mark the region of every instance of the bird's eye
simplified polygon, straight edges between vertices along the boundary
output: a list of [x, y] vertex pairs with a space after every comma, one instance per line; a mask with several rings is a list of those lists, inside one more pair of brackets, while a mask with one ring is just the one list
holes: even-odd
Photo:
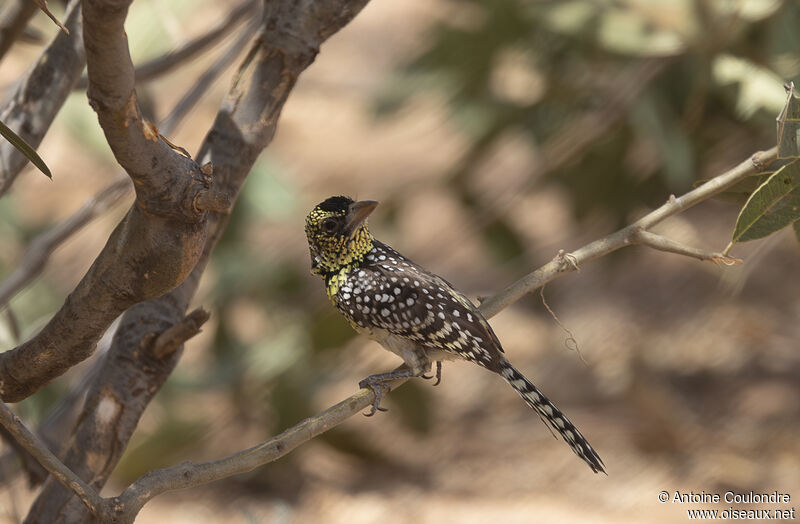
[[338, 226], [338, 225], [336, 220], [332, 218], [327, 218], [329, 219], [324, 220], [322, 224], [322, 227], [324, 231], [330, 233], [336, 230]]

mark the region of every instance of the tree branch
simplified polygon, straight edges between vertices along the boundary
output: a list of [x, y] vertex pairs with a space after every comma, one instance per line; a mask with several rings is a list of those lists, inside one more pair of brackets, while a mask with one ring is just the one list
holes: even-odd
[[[80, 0], [70, 0], [66, 14], [66, 26], [71, 30], [71, 36], [60, 31], [38, 59], [35, 66], [18, 86], [15, 93], [0, 112], [0, 119], [9, 127], [34, 148], [38, 147], [83, 69], [85, 62], [83, 42], [81, 38], [81, 17]], [[28, 162], [27, 158], [9, 143], [5, 141], [0, 141], [0, 196], [4, 195], [10, 188], [19, 173]]]
[[657, 250], [678, 254], [695, 258], [704, 261], [711, 261], [718, 264], [731, 265], [738, 265], [742, 263], [741, 259], [733, 258], [718, 252], [712, 252], [688, 246], [664, 236], [640, 229], [636, 229], [630, 234], [630, 242], [647, 246]]
[[54, 454], [50, 452], [42, 441], [27, 428], [5, 403], [0, 402], [0, 422], [4, 427], [26, 451], [32, 455], [58, 482], [75, 493], [91, 512], [97, 514], [98, 510], [104, 506], [104, 500], [89, 486], [64, 465]]
[[162, 333], [154, 340], [152, 348], [153, 353], [157, 358], [162, 359], [178, 350], [185, 342], [200, 332], [203, 324], [210, 318], [210, 314], [202, 308], [198, 308], [189, 314], [180, 321]]
[[55, 15], [50, 11], [48, 7], [47, 0], [32, 0], [39, 8], [42, 12], [48, 16], [54, 24], [60, 28], [65, 34], [69, 35], [70, 33], [67, 27], [59, 21]]
[[482, 303], [481, 310], [488, 316], [492, 316], [510, 304], [518, 300], [526, 294], [548, 283], [561, 273], [576, 270], [582, 263], [598, 258], [618, 249], [634, 243], [634, 236], [640, 231], [645, 231], [664, 220], [720, 193], [744, 178], [759, 172], [777, 158], [777, 146], [765, 151], [755, 153], [737, 166], [684, 195], [676, 198], [672, 196], [665, 204], [628, 226], [602, 238], [594, 241], [570, 253], [567, 257], [559, 256], [543, 266], [512, 284], [498, 294]]

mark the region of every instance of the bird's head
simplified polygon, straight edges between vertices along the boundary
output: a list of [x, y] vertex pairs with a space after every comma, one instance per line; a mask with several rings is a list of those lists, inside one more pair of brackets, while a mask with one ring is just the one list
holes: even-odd
[[363, 260], [364, 255], [373, 248], [372, 238], [367, 226], [367, 218], [378, 205], [377, 201], [354, 201], [349, 197], [335, 196], [327, 199], [314, 207], [307, 217], [305, 228], [312, 260], [312, 273], [325, 275], [336, 272], [344, 267]]

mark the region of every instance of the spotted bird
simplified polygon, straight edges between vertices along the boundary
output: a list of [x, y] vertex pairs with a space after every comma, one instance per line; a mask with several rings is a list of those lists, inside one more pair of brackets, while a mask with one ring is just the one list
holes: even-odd
[[570, 447], [595, 472], [605, 472], [602, 460], [581, 433], [551, 401], [506, 359], [500, 342], [487, 321], [471, 301], [441, 277], [427, 271], [371, 235], [367, 225], [367, 218], [379, 204], [374, 201], [355, 201], [345, 196], [333, 196], [318, 204], [307, 216], [305, 229], [309, 244], [313, 273], [323, 276], [329, 299], [357, 331], [375, 340], [404, 360], [407, 368], [368, 377], [358, 384], [373, 390], [376, 398], [369, 416], [379, 410], [385, 382], [398, 378], [424, 377], [433, 362], [437, 362], [437, 378], [441, 378], [441, 360], [464, 359], [498, 374], [521, 396], [523, 400], [556, 430]]

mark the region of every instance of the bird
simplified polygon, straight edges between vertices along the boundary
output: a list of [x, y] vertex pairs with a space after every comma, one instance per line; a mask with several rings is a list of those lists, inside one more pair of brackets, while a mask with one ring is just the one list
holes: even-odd
[[359, 387], [373, 390], [375, 399], [368, 416], [386, 410], [379, 405], [387, 382], [399, 378], [430, 378], [427, 374], [435, 361], [437, 384], [441, 379], [442, 360], [467, 360], [501, 376], [537, 414], [553, 428], [579, 457], [596, 473], [606, 473], [603, 461], [577, 428], [538, 388], [509, 362], [498, 338], [480, 311], [468, 298], [440, 276], [428, 271], [374, 237], [368, 228], [367, 219], [379, 204], [371, 200], [355, 201], [347, 196], [332, 196], [315, 206], [306, 217], [305, 228], [311, 259], [311, 272], [324, 278], [327, 294], [330, 300], [356, 331], [369, 337], [403, 359], [405, 365], [391, 372], [371, 375], [360, 382]]

